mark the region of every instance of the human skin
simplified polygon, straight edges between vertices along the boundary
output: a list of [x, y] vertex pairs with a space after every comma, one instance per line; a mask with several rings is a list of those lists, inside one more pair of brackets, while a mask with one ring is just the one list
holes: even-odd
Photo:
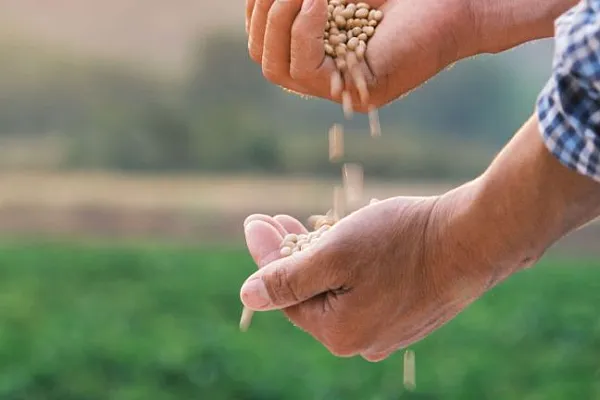
[[289, 216], [252, 215], [244, 222], [247, 248], [260, 269], [243, 284], [240, 297], [245, 306], [255, 311], [281, 310], [294, 324], [310, 334], [335, 355], [342, 357], [360, 356], [374, 362], [383, 360], [395, 352], [422, 339], [449, 321], [486, 292], [522, 269], [533, 266], [550, 246], [569, 233], [600, 215], [600, 184], [565, 167], [548, 152], [542, 140], [536, 118], [532, 117], [480, 177], [445, 194], [422, 198], [396, 197], [366, 206], [340, 221], [311, 248], [284, 259], [279, 254], [279, 247], [284, 234], [307, 232], [301, 223]]
[[[528, 41], [552, 36], [554, 19], [578, 2], [572, 0], [365, 0], [371, 5], [384, 11], [384, 19], [369, 42], [365, 60], [361, 65], [369, 84], [370, 104], [379, 107], [384, 106], [418, 86], [450, 65], [465, 58], [483, 53], [497, 53]], [[249, 36], [248, 47], [251, 58], [262, 66], [263, 75], [271, 82], [289, 90], [302, 94], [341, 102], [340, 97], [332, 97], [330, 90], [330, 78], [335, 69], [333, 60], [325, 56], [323, 44], [323, 27], [327, 18], [327, 0], [246, 0], [246, 28]], [[351, 88], [355, 111], [366, 112], [366, 106], [361, 103], [357, 91]]]

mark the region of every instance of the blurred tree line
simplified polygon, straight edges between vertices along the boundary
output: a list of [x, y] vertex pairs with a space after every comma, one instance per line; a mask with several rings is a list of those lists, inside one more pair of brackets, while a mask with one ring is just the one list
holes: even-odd
[[[139, 68], [88, 59], [63, 58], [14, 46], [5, 46], [0, 54], [0, 135], [37, 135], [52, 131], [65, 133], [68, 150], [61, 168], [96, 168], [136, 171], [196, 171], [325, 174], [338, 173], [327, 161], [327, 130], [332, 123], [341, 121], [342, 113], [337, 105], [318, 99], [306, 100], [287, 93], [264, 80], [258, 67], [248, 58], [245, 37], [219, 32], [207, 38], [196, 48], [189, 72], [181, 79], [158, 78]], [[364, 115], [346, 124], [349, 131], [349, 158], [360, 159], [372, 175], [387, 178], [453, 178], [470, 176], [479, 172], [530, 112], [543, 78], [536, 82], [526, 79], [500, 58], [480, 57], [455, 66], [380, 112], [386, 135], [379, 141], [368, 140], [368, 123]]]

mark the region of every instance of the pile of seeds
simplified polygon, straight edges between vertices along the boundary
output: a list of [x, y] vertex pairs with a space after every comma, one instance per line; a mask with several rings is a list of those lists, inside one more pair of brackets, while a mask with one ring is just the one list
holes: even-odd
[[320, 228], [308, 234], [303, 234], [299, 235], [293, 234], [288, 234], [284, 239], [281, 248], [281, 256], [286, 257], [300, 251], [306, 250], [318, 240], [329, 230], [331, 226], [327, 224], [322, 224]]
[[368, 43], [375, 33], [377, 27], [383, 18], [383, 12], [372, 8], [366, 3], [349, 3], [345, 0], [328, 0], [328, 19], [325, 26], [324, 39], [324, 48], [326, 55], [334, 58], [337, 69], [331, 76], [331, 96], [336, 99], [341, 99], [345, 116], [349, 119], [353, 116], [353, 106], [352, 97], [349, 91], [343, 89], [354, 86], [358, 92], [361, 103], [369, 108], [369, 115], [371, 122], [371, 136], [379, 136], [380, 132], [376, 107], [369, 106], [369, 93], [366, 79], [360, 66], [366, 55]]

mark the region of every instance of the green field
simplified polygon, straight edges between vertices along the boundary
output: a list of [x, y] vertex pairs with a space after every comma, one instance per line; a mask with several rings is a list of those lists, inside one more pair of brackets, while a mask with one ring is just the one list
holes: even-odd
[[415, 399], [600, 399], [600, 319], [595, 308], [600, 302], [600, 262], [547, 260], [536, 268], [518, 275], [483, 298], [450, 324], [416, 346], [418, 391], [412, 395], [402, 389], [402, 355], [376, 365], [359, 359], [336, 359], [306, 334], [292, 327], [279, 313], [257, 315], [249, 333], [241, 334], [236, 327], [241, 309], [238, 294], [243, 279], [254, 270], [251, 259], [240, 249], [209, 250], [162, 246], [61, 244], [44, 242], [6, 243], [0, 246], [0, 399], [112, 400], [149, 399], [271, 400], [352, 399], [368, 400]]

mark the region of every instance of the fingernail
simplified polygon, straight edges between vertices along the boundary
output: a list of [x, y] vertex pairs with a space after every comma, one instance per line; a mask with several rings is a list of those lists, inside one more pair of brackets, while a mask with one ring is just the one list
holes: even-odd
[[247, 282], [242, 288], [242, 296], [244, 304], [248, 307], [254, 309], [262, 309], [268, 307], [271, 303], [269, 295], [265, 285], [261, 278], [257, 278]]
[[315, 0], [303, 0], [302, 6], [301, 9], [302, 12], [307, 13], [311, 10], [315, 2]]

